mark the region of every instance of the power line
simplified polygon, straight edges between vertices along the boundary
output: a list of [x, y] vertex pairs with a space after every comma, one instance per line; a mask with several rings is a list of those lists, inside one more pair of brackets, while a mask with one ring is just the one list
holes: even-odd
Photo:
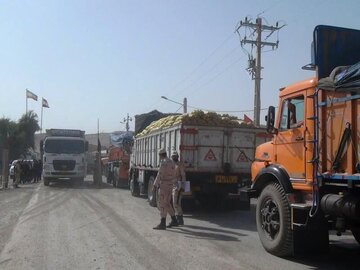
[[235, 61], [233, 62], [220, 72], [217, 74], [212, 78], [205, 83], [194, 89], [192, 92], [193, 93], [197, 92], [198, 90], [206, 86], [215, 80], [222, 75], [227, 71], [234, 65], [244, 58], [242, 57], [239, 58]]
[[[198, 64], [186, 77], [174, 85], [171, 89], [175, 89], [180, 85], [191, 77], [199, 68], [205, 64], [210, 57], [211, 57], [231, 39], [235, 33], [232, 33], [224, 39], [217, 47]], [[152, 105], [145, 108], [145, 112], [146, 111], [149, 109], [147, 108], [151, 108], [156, 105], [159, 104], [160, 101], [158, 99], [157, 101], [152, 104]], [[174, 94], [175, 96], [179, 94], [182, 91], [179, 91]], [[235, 50], [234, 48], [231, 52]], [[225, 59], [227, 56], [226, 54]], [[168, 91], [167, 96], [169, 93]]]
[[235, 33], [231, 33], [228, 37], [207, 56], [189, 73], [186, 77], [174, 85], [172, 88], [173, 89], [177, 88], [178, 86], [190, 78], [203, 64], [207, 62], [207, 60], [211, 57], [221, 48], [228, 42], [233, 35]]
[[216, 63], [209, 69], [197, 78], [198, 79], [194, 81], [189, 85], [188, 86], [177, 93], [175, 94], [176, 96], [179, 92], [183, 92], [185, 91], [191, 87], [204, 77], [209, 73], [215, 69], [218, 66], [228, 57], [233, 53], [241, 46], [239, 45], [234, 48], [221, 59]]

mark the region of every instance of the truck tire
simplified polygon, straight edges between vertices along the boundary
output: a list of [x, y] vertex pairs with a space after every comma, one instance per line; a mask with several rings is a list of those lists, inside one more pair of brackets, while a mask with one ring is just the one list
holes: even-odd
[[81, 177], [77, 179], [77, 183], [80, 185], [83, 185], [84, 183], [84, 179], [85, 178]]
[[358, 225], [357, 227], [353, 226], [352, 228], [351, 226], [351, 230], [354, 237], [356, 241], [360, 244], [360, 228]]
[[287, 200], [286, 195], [282, 187], [279, 183], [269, 183], [262, 191], [258, 199], [256, 210], [256, 219], [257, 229], [260, 239], [265, 250], [274, 255], [279, 256], [288, 256], [293, 254], [293, 233], [291, 229], [291, 215], [290, 206]]
[[147, 195], [148, 199], [149, 205], [155, 207], [157, 206], [157, 192], [155, 191], [153, 191], [153, 186], [155, 181], [155, 177], [154, 176], [150, 176], [148, 183]]
[[43, 182], [45, 186], [49, 186], [49, 178], [45, 177], [43, 178]]
[[140, 195], [140, 190], [138, 182], [137, 182], [135, 178], [134, 180], [134, 175], [131, 175], [130, 184], [129, 182], [130, 191], [132, 196], [137, 197]]

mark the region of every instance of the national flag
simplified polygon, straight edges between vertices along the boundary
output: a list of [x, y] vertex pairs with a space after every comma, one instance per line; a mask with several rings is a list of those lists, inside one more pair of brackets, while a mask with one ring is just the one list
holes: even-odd
[[27, 89], [26, 90], [26, 98], [30, 98], [36, 101], [38, 100], [38, 96], [32, 92]]
[[248, 124], [252, 124], [253, 122], [251, 118], [249, 118], [245, 113], [244, 115], [244, 122]]
[[49, 107], [49, 105], [47, 100], [43, 98], [42, 99], [42, 107], [50, 108]]

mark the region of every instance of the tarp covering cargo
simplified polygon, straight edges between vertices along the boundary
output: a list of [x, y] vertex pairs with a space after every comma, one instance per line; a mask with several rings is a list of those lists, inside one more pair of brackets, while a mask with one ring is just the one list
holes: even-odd
[[128, 151], [130, 151], [134, 141], [133, 132], [129, 131], [127, 132], [115, 132], [110, 135], [110, 142], [112, 146], [114, 146], [122, 148]]
[[214, 112], [205, 112], [200, 110], [196, 110], [191, 113], [187, 114], [179, 115], [174, 115], [165, 117], [153, 122], [140, 133], [135, 136], [142, 136], [147, 134], [153, 131], [165, 128], [171, 127], [178, 124], [191, 125], [205, 126], [224, 127], [253, 127], [253, 125], [247, 123], [242, 120], [238, 119], [237, 117], [226, 114], [221, 115]]
[[350, 66], [341, 66], [336, 68], [331, 72], [330, 76], [319, 80], [318, 84], [319, 88], [324, 90], [335, 91], [347, 91], [360, 92], [360, 62]]
[[313, 65], [316, 66], [317, 73], [317, 77], [321, 79], [329, 76], [330, 74], [336, 67], [353, 65], [359, 61], [360, 61], [360, 32], [359, 30], [323, 25], [319, 25], [314, 30], [313, 58]]

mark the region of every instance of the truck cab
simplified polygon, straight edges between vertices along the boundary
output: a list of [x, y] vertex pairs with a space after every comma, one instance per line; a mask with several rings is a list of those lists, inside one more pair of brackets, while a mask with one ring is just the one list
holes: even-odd
[[43, 175], [44, 185], [48, 186], [51, 181], [55, 181], [61, 179], [65, 179], [82, 182], [86, 176], [87, 165], [86, 162], [86, 155], [88, 144], [86, 140], [85, 141], [84, 131], [77, 130], [55, 129], [47, 130], [47, 136], [41, 143], [40, 147], [43, 161]]
[[356, 240], [360, 242], [360, 194], [359, 137], [360, 123], [357, 116], [360, 108], [360, 85], [356, 76], [360, 71], [360, 31], [330, 26], [317, 26], [314, 31], [313, 52], [312, 64], [304, 67], [314, 69], [316, 76], [280, 89], [277, 112], [275, 117], [275, 107], [270, 106], [266, 119], [268, 132], [273, 135], [272, 141], [261, 145], [256, 149], [255, 160], [252, 165], [252, 186], [248, 193], [257, 200], [256, 216], [257, 228], [261, 242], [267, 251], [278, 256], [286, 256], [306, 251], [326, 251], [329, 244], [329, 230], [335, 230], [339, 236], [347, 230], [351, 230]]

